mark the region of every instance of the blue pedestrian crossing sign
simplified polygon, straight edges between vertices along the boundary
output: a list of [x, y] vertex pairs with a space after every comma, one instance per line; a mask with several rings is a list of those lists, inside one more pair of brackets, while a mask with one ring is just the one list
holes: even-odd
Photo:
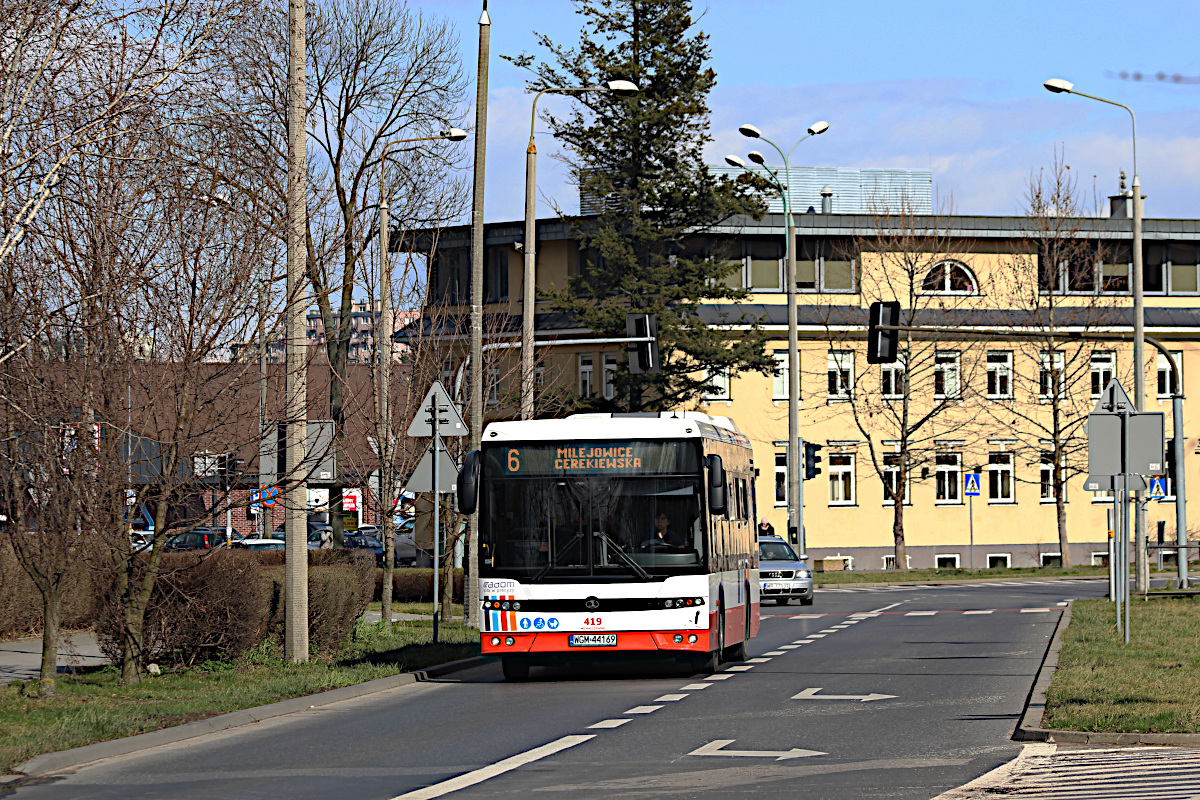
[[1151, 477], [1149, 480], [1149, 486], [1148, 497], [1152, 499], [1156, 498], [1160, 499], [1166, 497], [1165, 486], [1165, 478], [1155, 478]]
[[964, 495], [970, 497], [980, 496], [981, 478], [980, 473], [964, 473]]

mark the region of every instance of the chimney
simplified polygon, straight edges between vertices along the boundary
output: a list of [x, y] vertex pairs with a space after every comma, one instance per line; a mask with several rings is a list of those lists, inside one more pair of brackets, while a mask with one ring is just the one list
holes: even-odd
[[1132, 216], [1132, 192], [1126, 189], [1126, 173], [1122, 170], [1120, 173], [1119, 193], [1109, 197], [1110, 203], [1110, 218], [1117, 219], [1130, 219]]
[[827, 185], [820, 190], [821, 200], [821, 214], [832, 214], [832, 204], [833, 190]]

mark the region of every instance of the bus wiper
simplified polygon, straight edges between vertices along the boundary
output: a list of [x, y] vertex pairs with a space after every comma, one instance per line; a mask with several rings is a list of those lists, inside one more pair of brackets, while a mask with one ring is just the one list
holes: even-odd
[[583, 538], [584, 533], [580, 530], [564, 547], [560, 547], [556, 556], [532, 578], [532, 582], [536, 582], [543, 578], [553, 569], [558, 566], [559, 559], [569, 552], [573, 546]]
[[595, 532], [611, 549], [621, 561], [625, 564], [640, 578], [644, 580], [652, 580], [651, 575], [640, 565], [635, 561], [626, 553], [618, 545], [609, 535], [602, 531]]

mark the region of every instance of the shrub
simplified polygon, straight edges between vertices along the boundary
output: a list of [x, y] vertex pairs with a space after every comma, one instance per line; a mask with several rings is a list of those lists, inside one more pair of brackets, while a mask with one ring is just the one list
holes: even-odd
[[[191, 665], [205, 661], [230, 660], [257, 646], [265, 634], [267, 622], [266, 588], [258, 561], [251, 554], [229, 551], [164, 554], [145, 618], [141, 664], [151, 663]], [[112, 579], [107, 577], [97, 595], [102, 612], [95, 623], [102, 651], [112, 660], [119, 660], [122, 634], [121, 613]]]
[[[37, 635], [41, 633], [43, 608], [41, 594], [22, 566], [8, 541], [0, 540], [0, 638], [24, 635]], [[89, 627], [96, 616], [91, 571], [81, 560], [72, 568], [70, 576], [64, 583], [61, 624], [63, 629]]]
[[[433, 602], [433, 570], [428, 568], [404, 568], [395, 570], [393, 574], [393, 602]], [[453, 602], [463, 602], [464, 592], [464, 573], [462, 569], [454, 569], [453, 574], [454, 587], [453, 592]], [[380, 601], [382, 596], [383, 569], [376, 569], [374, 577], [374, 587], [373, 600]]]
[[[351, 553], [356, 556], [366, 556], [367, 570], [362, 569], [362, 559], [351, 558], [326, 566], [312, 566], [309, 570], [309, 644], [322, 652], [335, 650], [347, 641], [357, 619], [365, 612], [370, 600], [370, 585], [373, 560], [369, 554]], [[283, 568], [273, 567], [262, 571], [268, 582], [267, 590], [268, 626], [271, 638], [282, 644], [285, 631], [285, 573]]]

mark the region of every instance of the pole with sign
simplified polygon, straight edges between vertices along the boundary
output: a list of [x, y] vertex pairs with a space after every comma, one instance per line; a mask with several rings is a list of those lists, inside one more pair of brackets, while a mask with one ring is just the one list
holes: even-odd
[[980, 495], [981, 479], [981, 473], [964, 473], [964, 495], [968, 498], [969, 512], [969, 534], [970, 538], [969, 559], [970, 569], [974, 568], [973, 520], [973, 498]]
[[453, 436], [465, 436], [469, 430], [440, 380], [433, 382], [407, 432], [409, 437], [431, 437], [431, 444], [404, 488], [411, 492], [431, 492], [433, 496], [432, 545], [432, 559], [434, 572], [433, 595], [433, 642], [438, 643], [441, 555], [439, 546], [440, 532], [440, 496], [443, 491], [452, 491], [457, 470], [444, 447], [441, 438], [442, 434]]

